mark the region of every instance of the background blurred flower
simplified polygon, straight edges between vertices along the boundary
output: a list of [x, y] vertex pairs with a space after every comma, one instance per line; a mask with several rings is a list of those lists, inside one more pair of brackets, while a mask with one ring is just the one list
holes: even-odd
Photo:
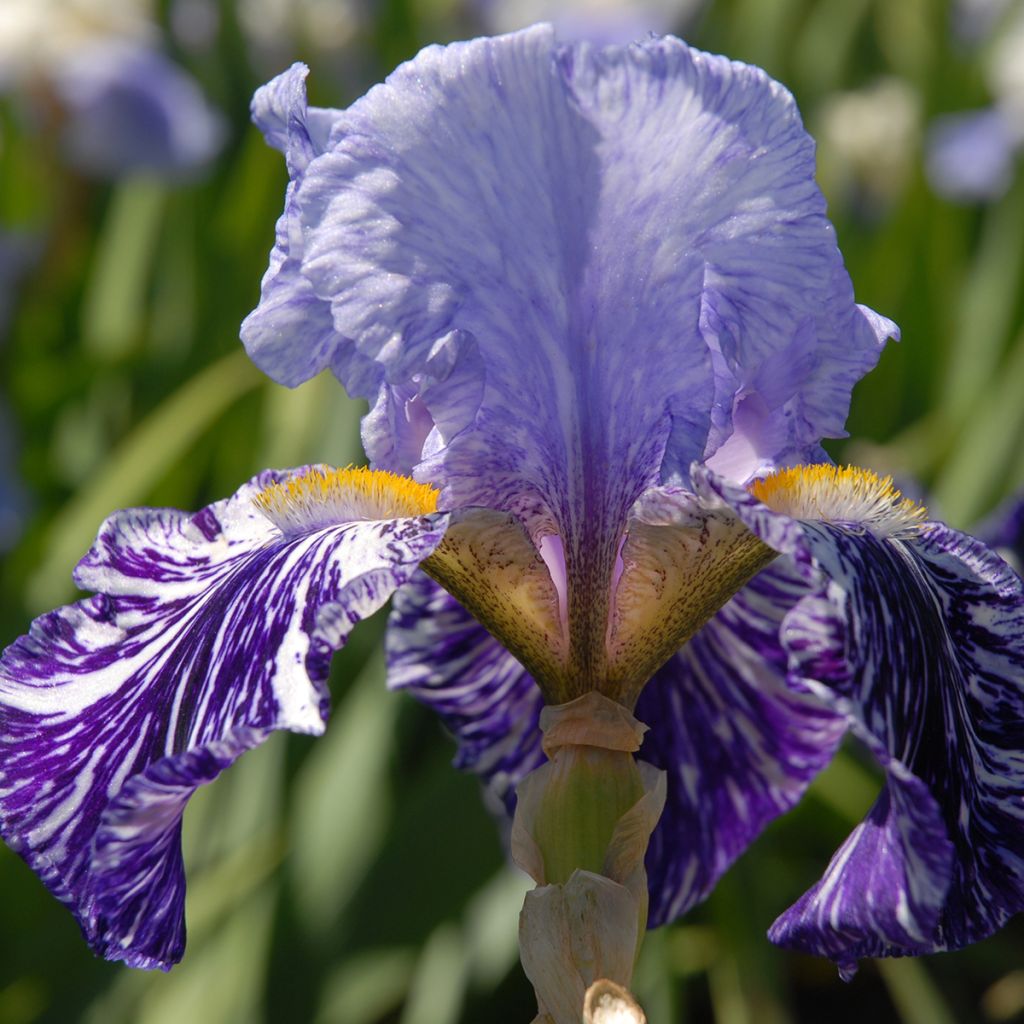
[[937, 192], [947, 198], [961, 201], [992, 200], [1004, 194], [1014, 178], [1016, 141], [1005, 113], [996, 107], [977, 112], [944, 115], [935, 119], [929, 127], [926, 167], [930, 183]]
[[941, 115], [932, 122], [927, 133], [926, 171], [933, 189], [944, 197], [960, 202], [991, 201], [1006, 193], [1015, 175], [1017, 154], [1024, 143], [1024, 5], [1002, 3], [976, 11], [977, 19], [973, 24], [979, 35], [984, 31], [993, 33], [983, 56], [985, 75], [994, 103], [983, 110]]
[[27, 502], [23, 484], [17, 471], [17, 454], [14, 442], [15, 436], [8, 412], [4, 407], [0, 405], [0, 553], [9, 550], [18, 539], [24, 526], [27, 509]]
[[952, 7], [952, 18], [954, 31], [958, 37], [971, 44], [977, 43], [987, 37], [996, 26], [1000, 19], [1015, 0], [954, 0]]
[[110, 41], [95, 44], [70, 56], [54, 71], [51, 82], [63, 115], [62, 144], [68, 160], [87, 173], [111, 177], [142, 171], [175, 175], [205, 166], [220, 147], [226, 130], [221, 118], [209, 107], [196, 81], [158, 51]]
[[[18, 451], [16, 430], [5, 404], [6, 396], [0, 382], [0, 553], [8, 550], [18, 539], [24, 526], [28, 507], [26, 491], [17, 469]], [[15, 311], [17, 290], [37, 259], [41, 248], [41, 239], [27, 231], [0, 232], [0, 348], [5, 343], [11, 318]]]
[[194, 78], [160, 51], [157, 29], [147, 18], [148, 4], [103, 0], [45, 0], [37, 5], [16, 0], [0, 13], [0, 82], [42, 131], [56, 134], [58, 148], [66, 160], [86, 174], [105, 177], [144, 172], [174, 176], [205, 166], [219, 149], [225, 132], [221, 117], [210, 107]]

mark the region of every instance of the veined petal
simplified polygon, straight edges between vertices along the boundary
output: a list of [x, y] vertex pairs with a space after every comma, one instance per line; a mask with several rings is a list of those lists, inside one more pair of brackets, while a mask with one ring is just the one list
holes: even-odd
[[422, 369], [413, 379], [401, 384], [381, 383], [375, 404], [362, 422], [362, 441], [367, 454], [375, 467], [410, 476], [419, 466], [421, 477], [429, 479], [433, 474], [433, 459], [443, 459], [445, 440], [472, 426], [483, 396], [484, 376], [483, 364], [474, 338], [456, 330], [444, 336], [434, 344]]
[[319, 734], [329, 709], [325, 683], [331, 650], [341, 646], [355, 622], [377, 610], [441, 540], [448, 517], [434, 514], [385, 521], [364, 519], [283, 531], [254, 501], [294, 476], [265, 472], [231, 497], [192, 516], [172, 510], [135, 509], [112, 515], [76, 572], [76, 581], [98, 595], [43, 616], [0, 657], [0, 697], [4, 726], [0, 742], [0, 832], [74, 914], [93, 948], [103, 956], [143, 967], [166, 967], [180, 958], [184, 942], [184, 888], [179, 837], [182, 811], [191, 792], [277, 728]]
[[889, 511], [880, 505], [858, 522], [832, 500], [819, 521], [797, 520], [771, 510], [747, 493], [702, 474], [699, 489], [724, 499], [765, 542], [788, 554], [818, 591], [803, 598], [782, 624], [791, 677], [845, 717], [885, 768], [887, 784], [871, 813], [834, 858], [821, 882], [775, 923], [770, 937], [784, 944], [832, 957], [847, 971], [860, 956], [913, 954], [959, 947], [989, 935], [1024, 903], [1024, 583], [1003, 561], [977, 541], [935, 522], [914, 526], [888, 490]]
[[539, 717], [543, 702], [539, 688], [521, 664], [449, 594], [421, 572], [395, 594], [387, 635], [388, 687], [406, 690], [439, 714], [458, 744], [455, 766], [476, 772], [510, 815], [515, 805], [515, 788], [519, 781], [546, 759], [541, 747]]
[[[331, 309], [336, 341], [316, 329], [299, 343], [312, 367], [329, 361], [349, 389], [375, 399], [381, 382], [414, 395], [439, 340], [455, 331], [477, 345], [480, 387], [462, 387], [422, 421], [430, 460], [416, 474], [444, 488], [442, 507], [477, 505], [513, 512], [526, 521], [534, 537], [557, 532], [563, 542], [570, 603], [607, 592], [628, 510], [646, 485], [685, 476], [691, 460], [724, 450], [732, 472], [743, 477], [841, 430], [850, 386], [873, 363], [892, 324], [856, 306], [813, 177], [813, 148], [788, 93], [756, 69], [696, 52], [673, 38], [605, 50], [557, 44], [548, 27], [426, 51], [338, 117], [326, 150], [310, 162], [292, 199], [301, 222], [300, 271]], [[354, 350], [381, 370], [379, 380], [351, 362]]]
[[346, 376], [352, 377], [354, 393], [368, 394], [380, 383], [380, 369], [359, 356], [349, 342], [335, 331], [328, 304], [315, 294], [309, 282], [300, 272], [303, 246], [296, 192], [311, 161], [326, 149], [332, 128], [340, 116], [340, 111], [307, 106], [305, 84], [308, 68], [297, 63], [255, 93], [252, 104], [252, 118], [270, 145], [284, 153], [289, 174], [284, 210], [277, 223], [274, 248], [262, 283], [260, 305], [242, 322], [241, 337], [247, 351], [258, 367], [278, 382], [294, 387], [317, 374], [347, 353], [351, 362], [346, 364]]
[[847, 727], [846, 720], [808, 692], [787, 683], [787, 654], [778, 631], [789, 609], [809, 591], [806, 581], [779, 561], [758, 575], [706, 624], [647, 684], [636, 707], [637, 718], [651, 726], [639, 756], [668, 773], [668, 799], [646, 858], [650, 889], [650, 923], [652, 927], [674, 920], [708, 895], [720, 876], [773, 819], [793, 806], [816, 774], [828, 763]]

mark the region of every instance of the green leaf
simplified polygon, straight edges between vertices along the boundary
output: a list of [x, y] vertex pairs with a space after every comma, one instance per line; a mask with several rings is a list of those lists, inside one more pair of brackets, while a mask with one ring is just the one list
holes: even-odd
[[411, 983], [409, 996], [400, 1019], [400, 1024], [457, 1024], [461, 1013], [466, 985], [466, 952], [457, 926], [447, 923], [437, 928], [428, 939], [418, 963]]
[[84, 299], [82, 325], [82, 340], [86, 350], [97, 356], [111, 360], [125, 356], [141, 336], [148, 286], [167, 196], [166, 185], [147, 177], [131, 177], [121, 183], [113, 193], [101, 231]]
[[104, 468], [69, 500], [51, 523], [44, 561], [29, 581], [26, 589], [28, 605], [35, 612], [44, 611], [67, 599], [73, 590], [70, 577], [71, 568], [86, 552], [104, 518], [115, 510], [139, 504], [163, 476], [238, 398], [256, 386], [263, 378], [240, 350], [203, 369], [153, 411], [107, 459]]
[[400, 705], [399, 700], [385, 689], [383, 652], [378, 648], [336, 711], [325, 736], [312, 749], [296, 779], [293, 790], [292, 833], [302, 840], [294, 844], [290, 864], [299, 916], [312, 935], [320, 936], [332, 925], [359, 888], [365, 873], [375, 860], [391, 814], [388, 778], [395, 723]]
[[991, 504], [1005, 493], [1008, 476], [1016, 472], [1015, 462], [1019, 456], [1021, 438], [1024, 433], [1024, 331], [1022, 331], [1002, 369], [987, 392], [978, 402], [971, 417], [960, 432], [954, 449], [933, 487], [933, 499], [937, 510], [943, 519], [960, 528], [969, 527]]
[[877, 968], [899, 1013], [899, 1020], [904, 1024], [957, 1024], [946, 1005], [944, 999], [921, 961], [911, 957], [880, 959], [876, 961]]
[[397, 1008], [405, 999], [416, 965], [416, 951], [408, 949], [382, 949], [354, 957], [335, 971], [326, 981], [320, 1007], [313, 1024], [373, 1024]]

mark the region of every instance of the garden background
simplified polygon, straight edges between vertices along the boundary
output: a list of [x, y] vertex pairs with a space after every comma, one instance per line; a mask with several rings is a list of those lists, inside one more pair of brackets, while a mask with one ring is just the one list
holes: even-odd
[[[286, 182], [284, 163], [247, 120], [252, 90], [298, 58], [309, 63], [312, 102], [342, 107], [423, 45], [478, 34], [491, 19], [520, 17], [511, 1], [495, 9], [452, 0], [164, 0], [147, 8], [157, 33], [149, 42], [194, 77], [217, 116], [209, 160], [171, 173], [81, 166], [67, 147], [67, 113], [52, 112], [44, 65], [15, 74], [12, 36], [0, 44], [0, 647], [24, 632], [32, 616], [75, 597], [70, 574], [107, 512], [137, 503], [194, 509], [229, 494], [261, 467], [362, 461], [357, 424], [363, 409], [326, 376], [291, 392], [262, 378], [240, 349], [238, 324], [255, 304]], [[526, 1022], [534, 1015], [533, 994], [517, 966], [516, 921], [526, 883], [510, 870], [475, 780], [450, 768], [453, 746], [431, 714], [383, 687], [382, 613], [334, 660], [332, 722], [324, 739], [277, 735], [195, 796], [185, 817], [189, 942], [184, 962], [165, 976], [94, 960], [72, 919], [12, 852], [0, 848], [0, 1024], [275, 1024], [450, 1024]], [[1024, 5], [988, 0], [713, 0], [675, 4], [674, 25], [690, 43], [762, 66], [793, 90], [819, 148], [819, 176], [859, 300], [898, 321], [904, 334], [854, 392], [849, 439], [828, 446], [836, 458], [893, 473], [940, 518], [969, 528], [1024, 485], [1024, 179], [1014, 164], [1014, 115], [1024, 118], [1024, 81], [1013, 94], [1013, 51], [1024, 79]], [[943, 1024], [1024, 1020], [1024, 919], [972, 949], [925, 959], [865, 963], [851, 984], [841, 983], [830, 963], [777, 950], [763, 936], [771, 921], [819, 877], [831, 854], [872, 802], [879, 781], [869, 761], [851, 746], [815, 784], [799, 809], [768, 829], [701, 908], [647, 938], [635, 986], [652, 1023], [801, 1024], [864, 1021]], [[958, 139], [945, 114], [995, 112], [1009, 125], [1010, 145], [996, 155], [981, 134]], [[71, 1], [37, 0], [57, 20]], [[0, 31], [8, 18], [22, 0], [0, 0]]]

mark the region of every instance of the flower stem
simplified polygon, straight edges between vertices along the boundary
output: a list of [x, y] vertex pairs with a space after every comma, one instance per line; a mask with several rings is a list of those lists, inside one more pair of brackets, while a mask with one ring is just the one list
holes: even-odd
[[624, 707], [595, 691], [564, 705], [545, 708], [540, 719], [548, 761], [520, 782], [512, 839], [512, 857], [538, 884], [527, 896], [520, 919], [520, 947], [523, 966], [537, 993], [540, 1020], [554, 1024], [580, 1024], [588, 991], [600, 982], [603, 1007], [613, 989], [636, 1008], [634, 1020], [643, 1021], [643, 1014], [627, 992], [646, 923], [648, 899], [644, 858], [649, 839], [664, 806], [665, 774], [635, 759], [645, 728]]

